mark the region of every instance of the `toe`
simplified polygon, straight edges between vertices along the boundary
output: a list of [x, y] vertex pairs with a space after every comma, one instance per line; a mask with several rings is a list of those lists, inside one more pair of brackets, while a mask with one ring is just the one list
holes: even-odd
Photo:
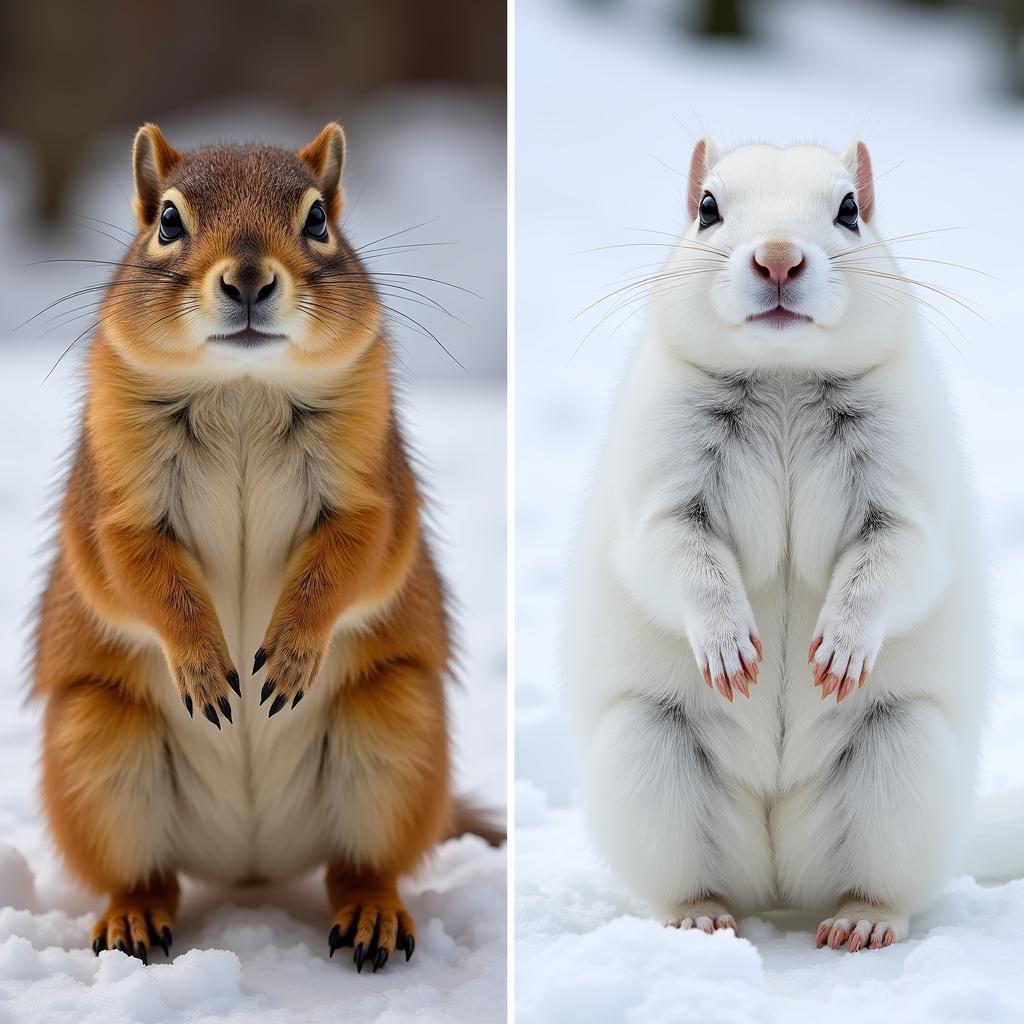
[[868, 943], [872, 929], [871, 921], [862, 920], [858, 922], [850, 935], [848, 942], [848, 948], [850, 952], [855, 952], [861, 949]]
[[740, 933], [736, 922], [732, 915], [721, 915], [715, 919], [714, 924], [715, 930], [731, 930], [738, 938]]
[[819, 926], [816, 937], [816, 947], [821, 948], [826, 945], [834, 920], [831, 918], [822, 922]]
[[835, 921], [830, 932], [828, 942], [831, 949], [836, 950], [842, 947], [846, 942], [848, 938], [850, 930], [850, 924], [848, 920], [842, 918]]
[[397, 946], [405, 951], [406, 961], [410, 959], [415, 948], [417, 932], [415, 922], [411, 915], [403, 909], [397, 912], [398, 924]]

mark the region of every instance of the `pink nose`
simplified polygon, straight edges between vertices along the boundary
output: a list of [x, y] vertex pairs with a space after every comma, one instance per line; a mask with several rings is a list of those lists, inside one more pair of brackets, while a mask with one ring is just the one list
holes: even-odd
[[801, 273], [805, 265], [803, 254], [793, 246], [768, 243], [757, 248], [753, 256], [753, 268], [758, 275], [780, 287]]

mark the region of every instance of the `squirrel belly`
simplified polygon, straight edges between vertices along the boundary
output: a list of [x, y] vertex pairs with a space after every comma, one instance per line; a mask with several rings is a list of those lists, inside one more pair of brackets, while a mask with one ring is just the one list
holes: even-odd
[[[565, 642], [568, 705], [579, 745], [585, 809], [596, 844], [622, 881], [670, 924], [736, 928], [733, 915], [790, 906], [823, 911], [819, 945], [879, 946], [905, 937], [910, 916], [935, 896], [960, 861], [968, 836], [989, 672], [989, 630], [983, 556], [967, 477], [945, 389], [911, 315], [867, 307], [856, 293], [846, 317], [826, 331], [815, 318], [787, 315], [788, 305], [829, 316], [829, 300], [813, 295], [815, 238], [803, 222], [792, 225], [808, 267], [788, 280], [775, 270], [800, 266], [800, 258], [751, 257], [725, 230], [783, 237], [774, 208], [761, 211], [763, 224], [741, 225], [719, 208], [724, 226], [704, 243], [696, 226], [687, 233], [702, 260], [720, 259], [722, 277], [757, 296], [769, 266], [782, 327], [717, 325], [705, 306], [715, 288], [695, 275], [669, 298], [685, 313], [668, 320], [656, 306], [617, 403], [571, 563]], [[761, 178], [793, 152], [750, 147], [721, 158], [722, 192], [738, 203], [746, 185], [744, 158]], [[791, 172], [794, 192], [805, 189], [819, 156], [801, 153]], [[860, 346], [861, 337], [888, 339], [885, 352]], [[717, 188], [698, 146], [707, 189]], [[778, 208], [802, 210], [795, 194]]]
[[[131, 616], [130, 604], [112, 609], [102, 571], [76, 543], [64, 544], [42, 609], [38, 684], [59, 717], [67, 694], [80, 692], [86, 684], [74, 678], [93, 660], [120, 660], [131, 679], [110, 680], [112, 701], [122, 698], [149, 727], [123, 768], [133, 773], [124, 787], [123, 816], [145, 815], [148, 837], [134, 867], [125, 843], [114, 858], [127, 879], [150, 864], [171, 865], [191, 875], [225, 883], [293, 877], [328, 859], [339, 849], [358, 849], [364, 857], [380, 856], [392, 839], [380, 806], [388, 787], [357, 784], [377, 757], [374, 738], [360, 734], [358, 687], [405, 619], [415, 616], [415, 633], [395, 649], [424, 671], [423, 693], [412, 694], [430, 748], [419, 753], [437, 764], [436, 795], [423, 847], [430, 848], [448, 815], [442, 679], [447, 647], [440, 585], [419, 531], [416, 491], [394, 495], [399, 521], [388, 542], [390, 561], [337, 621], [322, 665], [297, 706], [270, 717], [271, 698], [260, 703], [267, 669], [252, 673], [253, 656], [263, 643], [297, 551], [315, 530], [327, 503], [343, 504], [346, 487], [340, 444], [366, 450], [370, 437], [340, 437], [352, 409], [343, 396], [368, 384], [357, 377], [384, 372], [386, 354], [372, 351], [332, 398], [329, 392], [297, 395], [281, 387], [249, 380], [229, 381], [181, 393], [143, 394], [126, 399], [123, 375], [112, 395], [108, 383], [124, 370], [100, 342], [91, 359], [95, 379], [86, 413], [87, 428], [66, 506], [67, 534], [88, 532], [82, 499], [101, 486], [90, 446], [121, 418], [133, 421], [146, 459], [139, 465], [138, 482], [160, 506], [161, 528], [189, 553], [206, 587], [232, 663], [239, 667], [241, 699], [230, 699], [231, 720], [218, 708], [219, 729], [195, 720], [184, 707], [155, 633]], [[81, 617], [102, 620], [101, 629], [89, 623], [100, 653], [68, 648], [59, 618], [70, 604]], [[401, 486], [414, 487], [398, 436], [378, 442], [393, 466], [380, 468]], [[67, 799], [67, 785], [47, 746], [45, 781], [55, 804]], [[77, 723], [60, 719], [59, 735]]]

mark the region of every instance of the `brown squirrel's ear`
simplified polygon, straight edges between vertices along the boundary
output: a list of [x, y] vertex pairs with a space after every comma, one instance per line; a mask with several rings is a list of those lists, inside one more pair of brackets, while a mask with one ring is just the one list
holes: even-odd
[[135, 210], [140, 223], [147, 225], [155, 220], [160, 197], [166, 177], [181, 159], [182, 155], [169, 144], [156, 124], [147, 123], [137, 131], [133, 145], [133, 163], [135, 190]]
[[857, 203], [861, 219], [869, 223], [873, 215], [875, 198], [872, 165], [868, 149], [862, 141], [856, 140], [850, 144], [840, 157], [852, 174], [855, 182]]
[[337, 122], [328, 122], [314, 140], [298, 151], [297, 157], [311, 169], [333, 218], [340, 212], [342, 201], [341, 178], [346, 152], [345, 136], [342, 127]]
[[692, 153], [688, 183], [687, 206], [690, 217], [695, 220], [698, 215], [700, 203], [704, 192], [704, 183], [710, 170], [720, 158], [719, 152], [713, 141], [705, 136], [697, 142]]

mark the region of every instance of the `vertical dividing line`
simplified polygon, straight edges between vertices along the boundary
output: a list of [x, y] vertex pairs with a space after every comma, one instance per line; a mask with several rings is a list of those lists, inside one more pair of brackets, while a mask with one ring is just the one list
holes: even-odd
[[511, 1024], [515, 1021], [515, 811], [514, 795], [515, 763], [516, 597], [516, 532], [515, 528], [516, 486], [516, 359], [515, 328], [516, 322], [515, 205], [515, 111], [516, 52], [515, 39], [515, 0], [508, 0], [507, 14], [506, 99], [506, 383], [506, 757], [506, 825], [508, 839], [506, 845], [507, 882], [506, 901], [507, 927], [506, 992], [507, 1022]]

